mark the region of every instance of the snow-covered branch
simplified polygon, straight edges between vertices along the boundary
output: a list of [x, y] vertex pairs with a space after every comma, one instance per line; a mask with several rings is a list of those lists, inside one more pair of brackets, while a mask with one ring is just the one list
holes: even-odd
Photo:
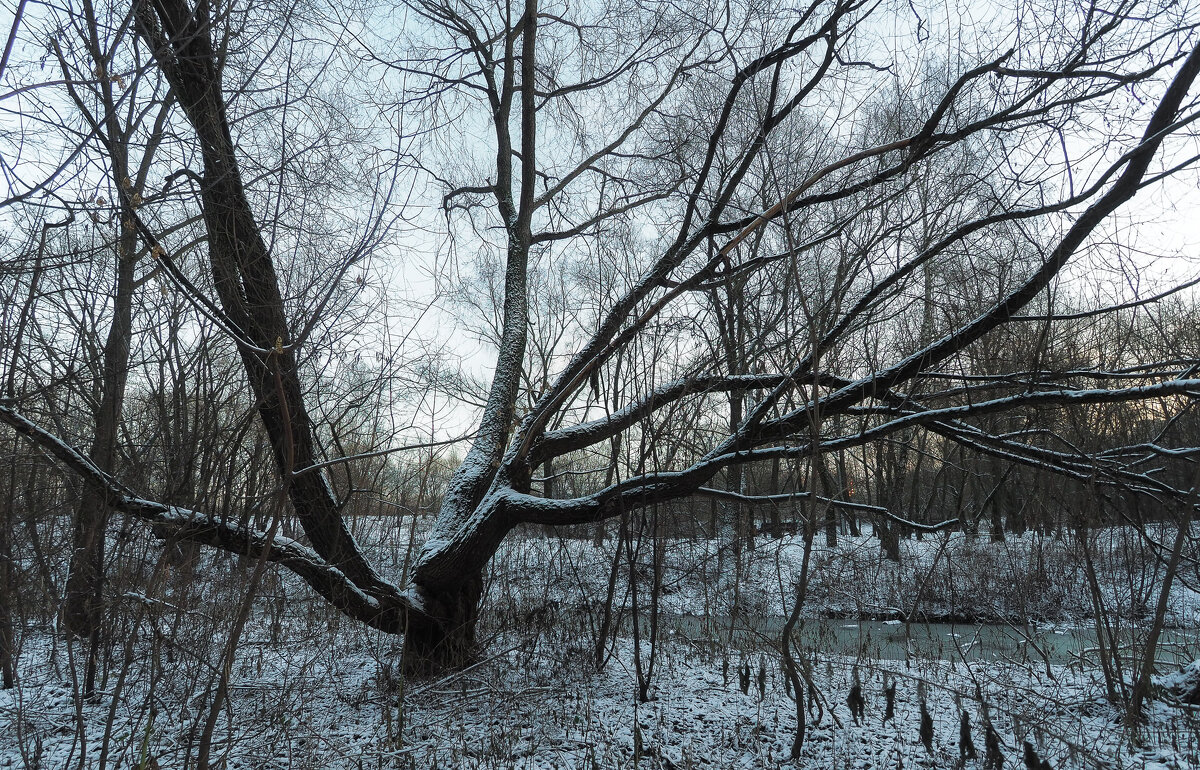
[[547, 459], [591, 446], [615, 435], [661, 408], [690, 395], [776, 387], [783, 379], [782, 375], [774, 374], [693, 377], [680, 379], [656, 389], [618, 411], [600, 419], [546, 433], [530, 452], [530, 464], [535, 466]]
[[103, 493], [107, 505], [117, 511], [164, 528], [170, 537], [206, 545], [253, 558], [263, 558], [291, 570], [342, 613], [393, 634], [403, 631], [406, 612], [421, 610], [418, 596], [395, 589], [369, 594], [354, 584], [343, 572], [327, 562], [313, 550], [290, 538], [266, 533], [215, 518], [205, 513], [141, 498], [114, 478], [98, 469], [83, 453], [5, 404], [0, 404], [0, 420]]

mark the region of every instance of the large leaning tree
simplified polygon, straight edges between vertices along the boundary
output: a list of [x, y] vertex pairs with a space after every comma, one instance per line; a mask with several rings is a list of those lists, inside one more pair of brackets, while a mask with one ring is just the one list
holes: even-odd
[[[99, 153], [99, 168], [135, 168], [115, 140], [130, 117], [170, 108], [158, 127], [176, 165], [162, 168], [172, 193], [155, 199], [142, 184], [118, 181], [122, 245], [235, 346], [301, 540], [139, 494], [105, 460], [67, 443], [11, 390], [0, 401], [0, 420], [75, 473], [102, 504], [174, 538], [265, 559], [293, 572], [346, 616], [404, 637], [409, 661], [422, 667], [457, 667], [472, 658], [485, 569], [506, 536], [521, 524], [574, 525], [701, 493], [750, 506], [737, 470], [755, 463], [797, 463], [919, 432], [989, 461], [1028, 466], [1168, 505], [1193, 506], [1186, 474], [1159, 470], [1196, 457], [1169, 429], [1140, 445], [1082, 447], [1005, 426], [1006, 413], [1141, 401], [1168, 426], [1200, 396], [1197, 352], [1129, 364], [1087, 350], [1072, 369], [974, 366], [978, 350], [1008, 330], [1052, 338], [1060, 296], [1086, 280], [1096, 255], [1115, 248], [1106, 228], [1142, 190], [1194, 171], [1199, 61], [1196, 8], [1176, 2], [1019, 3], [954, 27], [944, 11], [918, 4], [837, 0], [767, 7], [752, 3], [494, 2], [419, 0], [337, 13], [301, 3], [253, 7], [205, 0], [141, 0], [97, 10], [87, 1], [45, 13], [75, 14], [75, 24], [13, 26], [70, 36], [85, 15], [108, 19], [109, 38], [80, 48], [54, 39], [33, 42], [57, 52], [64, 75], [39, 89], [110, 86], [75, 132], [68, 160]], [[382, 575], [352, 536], [329, 475], [338, 460], [310, 411], [315, 320], [336, 307], [331, 290], [298, 307], [288, 285], [289, 256], [276, 233], [279, 199], [265, 194], [277, 159], [303, 156], [305, 146], [267, 148], [242, 132], [279, 104], [301, 105], [331, 71], [278, 70], [279, 40], [262, 32], [287, 27], [314, 50], [355, 62], [357, 110], [369, 103], [404, 136], [394, 173], [399, 185], [426, 191], [456, 253], [474, 252], [499, 264], [494, 360], [477, 429], [410, 572]], [[530, 389], [531, 275], [557, 263], [583, 276], [572, 332], [559, 334]], [[7, 165], [10, 211], [66, 187], [62, 169], [39, 156], [31, 166]], [[537, 475], [566, 457], [593, 458], [600, 481], [567, 495], [543, 495]], [[186, 223], [199, 220], [203, 275], [181, 257]], [[1102, 295], [1081, 292], [1068, 317], [1118, 312]], [[162, 89], [112, 90], [134, 75], [163, 83]], [[5, 80], [9, 104], [22, 104], [30, 89]], [[618, 451], [641, 446], [636, 462], [616, 462]], [[32, 167], [48, 170], [44, 180], [26, 181]]]

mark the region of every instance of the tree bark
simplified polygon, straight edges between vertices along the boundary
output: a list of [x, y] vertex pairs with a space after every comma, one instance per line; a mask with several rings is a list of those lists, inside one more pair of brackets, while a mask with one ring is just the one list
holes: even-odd
[[[128, 143], [134, 127], [121, 124], [110, 78], [100, 77], [95, 87], [105, 115], [95, 118], [73, 84], [68, 86], [71, 96], [101, 139], [107, 153], [112, 184], [117, 193], [118, 236], [115, 244], [116, 274], [112, 295], [112, 319], [102, 352], [100, 398], [92, 414], [94, 433], [89, 458], [104, 473], [112, 474], [116, 466], [116, 438], [121, 419], [129, 368], [135, 267], [137, 262], [138, 237], [133, 222], [138, 181], [130, 180], [131, 166]], [[72, 550], [62, 614], [63, 626], [68, 633], [92, 640], [85, 680], [85, 689], [90, 693], [94, 684], [95, 656], [103, 612], [102, 588], [105, 554], [105, 532], [108, 516], [103, 490], [85, 483], [73, 523]], [[90, 37], [85, 44], [101, 76], [107, 71], [107, 61], [89, 5], [88, 10]], [[72, 83], [71, 74], [56, 44], [55, 48], [67, 82]], [[154, 147], [150, 145], [138, 176], [143, 176]]]
[[[227, 119], [218, 58], [211, 41], [211, 21], [205, 3], [191, 9], [183, 0], [163, 0], [138, 6], [138, 31], [153, 47], [155, 57], [198, 136], [203, 160], [201, 202], [208, 238], [209, 261], [220, 303], [238, 343], [240, 356], [281, 473], [287, 476], [316, 462], [312, 422], [305, 408], [292, 336], [286, 320], [275, 268], [246, 196]], [[342, 519], [329, 484], [320, 471], [296, 474], [289, 483], [290, 500], [315, 551], [369, 594], [394, 595], [395, 588], [381, 579], [362, 555]]]
[[[133, 228], [122, 225], [117, 247], [117, 273], [112, 321], [103, 351], [101, 399], [94, 414], [94, 438], [89, 457], [101, 471], [112, 474], [116, 466], [116, 437], [121, 418], [129, 367], [134, 271], [136, 263], [137, 235]], [[108, 515], [104, 500], [104, 491], [90, 484], [84, 484], [73, 527], [73, 546], [63, 610], [63, 625], [67, 632], [86, 639], [99, 632], [103, 613], [102, 585], [105, 554], [105, 531]], [[127, 159], [122, 153], [113, 158], [113, 173], [118, 180], [126, 179]], [[128, 222], [133, 210], [121, 206], [122, 220]]]
[[11, 689], [15, 684], [15, 668], [16, 646], [12, 619], [17, 588], [12, 549], [12, 542], [15, 522], [14, 509], [17, 483], [15, 453], [10, 460], [8, 477], [0, 504], [0, 680], [0, 688]]

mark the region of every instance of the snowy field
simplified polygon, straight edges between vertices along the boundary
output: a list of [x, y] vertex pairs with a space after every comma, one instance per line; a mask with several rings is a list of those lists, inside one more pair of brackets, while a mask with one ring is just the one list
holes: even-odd
[[[595, 631], [609, 584], [614, 543], [537, 537], [510, 541], [492, 569], [481, 628], [485, 658], [466, 672], [435, 680], [405, 680], [400, 676], [398, 641], [337, 616], [294, 580], [269, 575], [235, 654], [227, 697], [214, 713], [213, 697], [235, 597], [229, 558], [206, 556], [193, 576], [165, 583], [155, 595], [124, 595], [114, 649], [102, 668], [96, 697], [79, 699], [80, 647], [67, 645], [47, 627], [28, 630], [21, 642], [19, 687], [0, 693], [0, 767], [184, 768], [191, 766], [206, 723], [211, 723], [213, 768], [814, 768], [985, 767], [988, 722], [1005, 768], [1025, 768], [1025, 743], [1053, 768], [1200, 768], [1200, 714], [1179, 701], [1185, 678], [1200, 682], [1200, 668], [1163, 667], [1161, 698], [1150, 704], [1147, 724], [1134, 736], [1106, 700], [1103, 679], [1085, 654], [1073, 665], [1033, 658], [974, 660], [954, 654], [886, 661], [807, 648], [802, 659], [814, 687], [806, 709], [807, 732], [799, 761], [788, 758], [796, 730], [796, 709], [779, 664], [778, 641], [676, 633], [669, 619], [682, 613], [727, 618], [735, 603], [743, 614], [784, 612], [799, 541], [761, 539], [738, 576], [717, 578], [731, 571], [711, 542], [677, 541], [663, 551], [660, 639], [632, 638], [628, 622], [605, 648], [606, 666], [596, 669]], [[1069, 578], [1069, 560], [1031, 535], [1005, 543], [909, 541], [900, 565], [880, 563], [874, 542], [844, 538], [838, 549], [821, 549], [814, 563], [813, 603], [807, 614], [862, 612], [882, 616], [916, 602], [911, 580], [924, 585], [926, 612], [961, 612], [957, 591], [1002, 614], [1006, 574], [1011, 598], [1042, 570], [1057, 569], [1053, 581]], [[1058, 612], [1057, 622], [1087, 624], [1087, 599], [1066, 591], [1037, 605]], [[1172, 624], [1194, 623], [1195, 595], [1183, 588], [1172, 604]], [[846, 702], [857, 670], [865, 716], [857, 725]], [[614, 606], [628, 605], [628, 564], [616, 569]], [[1109, 601], [1121, 603], [1129, 579], [1108, 571]], [[960, 738], [964, 711], [977, 756], [965, 760]], [[886, 720], [886, 688], [894, 684], [894, 715]], [[922, 736], [922, 700], [932, 728]], [[646, 682], [647, 701], [639, 702], [639, 681]], [[648, 581], [639, 557], [632, 570]], [[968, 561], [979, 570], [967, 578]]]

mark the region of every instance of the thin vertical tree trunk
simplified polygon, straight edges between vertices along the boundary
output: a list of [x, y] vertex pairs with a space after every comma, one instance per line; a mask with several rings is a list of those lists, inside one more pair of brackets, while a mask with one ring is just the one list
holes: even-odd
[[[735, 560], [740, 562], [740, 558], [748, 539], [746, 530], [745, 513], [746, 506], [734, 497], [721, 502], [722, 514], [722, 527], [732, 544], [732, 550]], [[729, 403], [729, 423], [731, 431], [736, 429], [743, 417], [743, 392], [734, 390], [730, 392]], [[726, 490], [739, 495], [743, 493], [744, 471], [742, 464], [734, 464], [726, 469]]]
[[[837, 457], [837, 463], [840, 482], [846, 491], [845, 496], [846, 500], [853, 501], [854, 490], [852, 481], [843, 452], [838, 452]], [[842, 513], [846, 518], [850, 536], [854, 538], [860, 537], [860, 533], [857, 515], [853, 508], [848, 508]]]
[[1170, 555], [1167, 561], [1163, 578], [1161, 582], [1153, 620], [1143, 651], [1138, 673], [1130, 697], [1128, 716], [1130, 721], [1140, 721], [1143, 716], [1143, 706], [1151, 688], [1159, 639], [1163, 629], [1170, 598], [1170, 592], [1182, 558], [1184, 548], [1191, 536], [1191, 525], [1196, 505], [1200, 502], [1200, 490], [1196, 489], [1200, 482], [1200, 469], [1192, 480], [1190, 499], [1185, 502]]
[[[137, 236], [131, 222], [132, 210], [126, 197], [120, 209], [122, 221], [117, 247], [117, 274], [113, 300], [113, 318], [103, 351], [101, 400], [94, 414], [94, 439], [88, 458], [101, 470], [112, 475], [116, 469], [116, 443], [128, 377]], [[63, 625], [68, 632], [90, 641], [84, 683], [85, 693], [94, 691], [103, 614], [103, 588], [106, 533], [108, 512], [104, 499], [104, 491], [91, 484], [84, 484], [73, 528], [73, 547], [63, 613]], [[113, 175], [122, 182], [127, 182], [127, 159], [122, 148], [113, 153]]]
[[[121, 417], [129, 366], [134, 270], [137, 260], [137, 234], [131, 223], [132, 208], [123, 204], [120, 208], [121, 225], [116, 247], [116, 277], [113, 293], [113, 316], [102, 354], [100, 391], [101, 398], [93, 414], [94, 436], [89, 457], [98, 468], [110, 475], [115, 470], [116, 436]], [[104, 533], [107, 517], [102, 490], [85, 483], [76, 513], [73, 531], [73, 549], [63, 615], [64, 627], [71, 633], [84, 637], [92, 635], [99, 626], [102, 611], [100, 589], [104, 557]], [[128, 181], [128, 160], [123, 147], [114, 144], [112, 154], [112, 174], [117, 184]]]
[[10, 455], [8, 479], [0, 503], [0, 681], [2, 689], [11, 689], [15, 684], [15, 658], [16, 650], [13, 621], [14, 599], [17, 591], [16, 574], [13, 564], [12, 544], [14, 524], [14, 503], [16, 492], [16, 453]]
[[[779, 502], [771, 502], [769, 514], [770, 518], [770, 529], [771, 537], [778, 538], [782, 537], [783, 533], [783, 528]], [[781, 494], [780, 483], [781, 459], [777, 457], [772, 460], [771, 465], [770, 488], [769, 495], [775, 495]]]

